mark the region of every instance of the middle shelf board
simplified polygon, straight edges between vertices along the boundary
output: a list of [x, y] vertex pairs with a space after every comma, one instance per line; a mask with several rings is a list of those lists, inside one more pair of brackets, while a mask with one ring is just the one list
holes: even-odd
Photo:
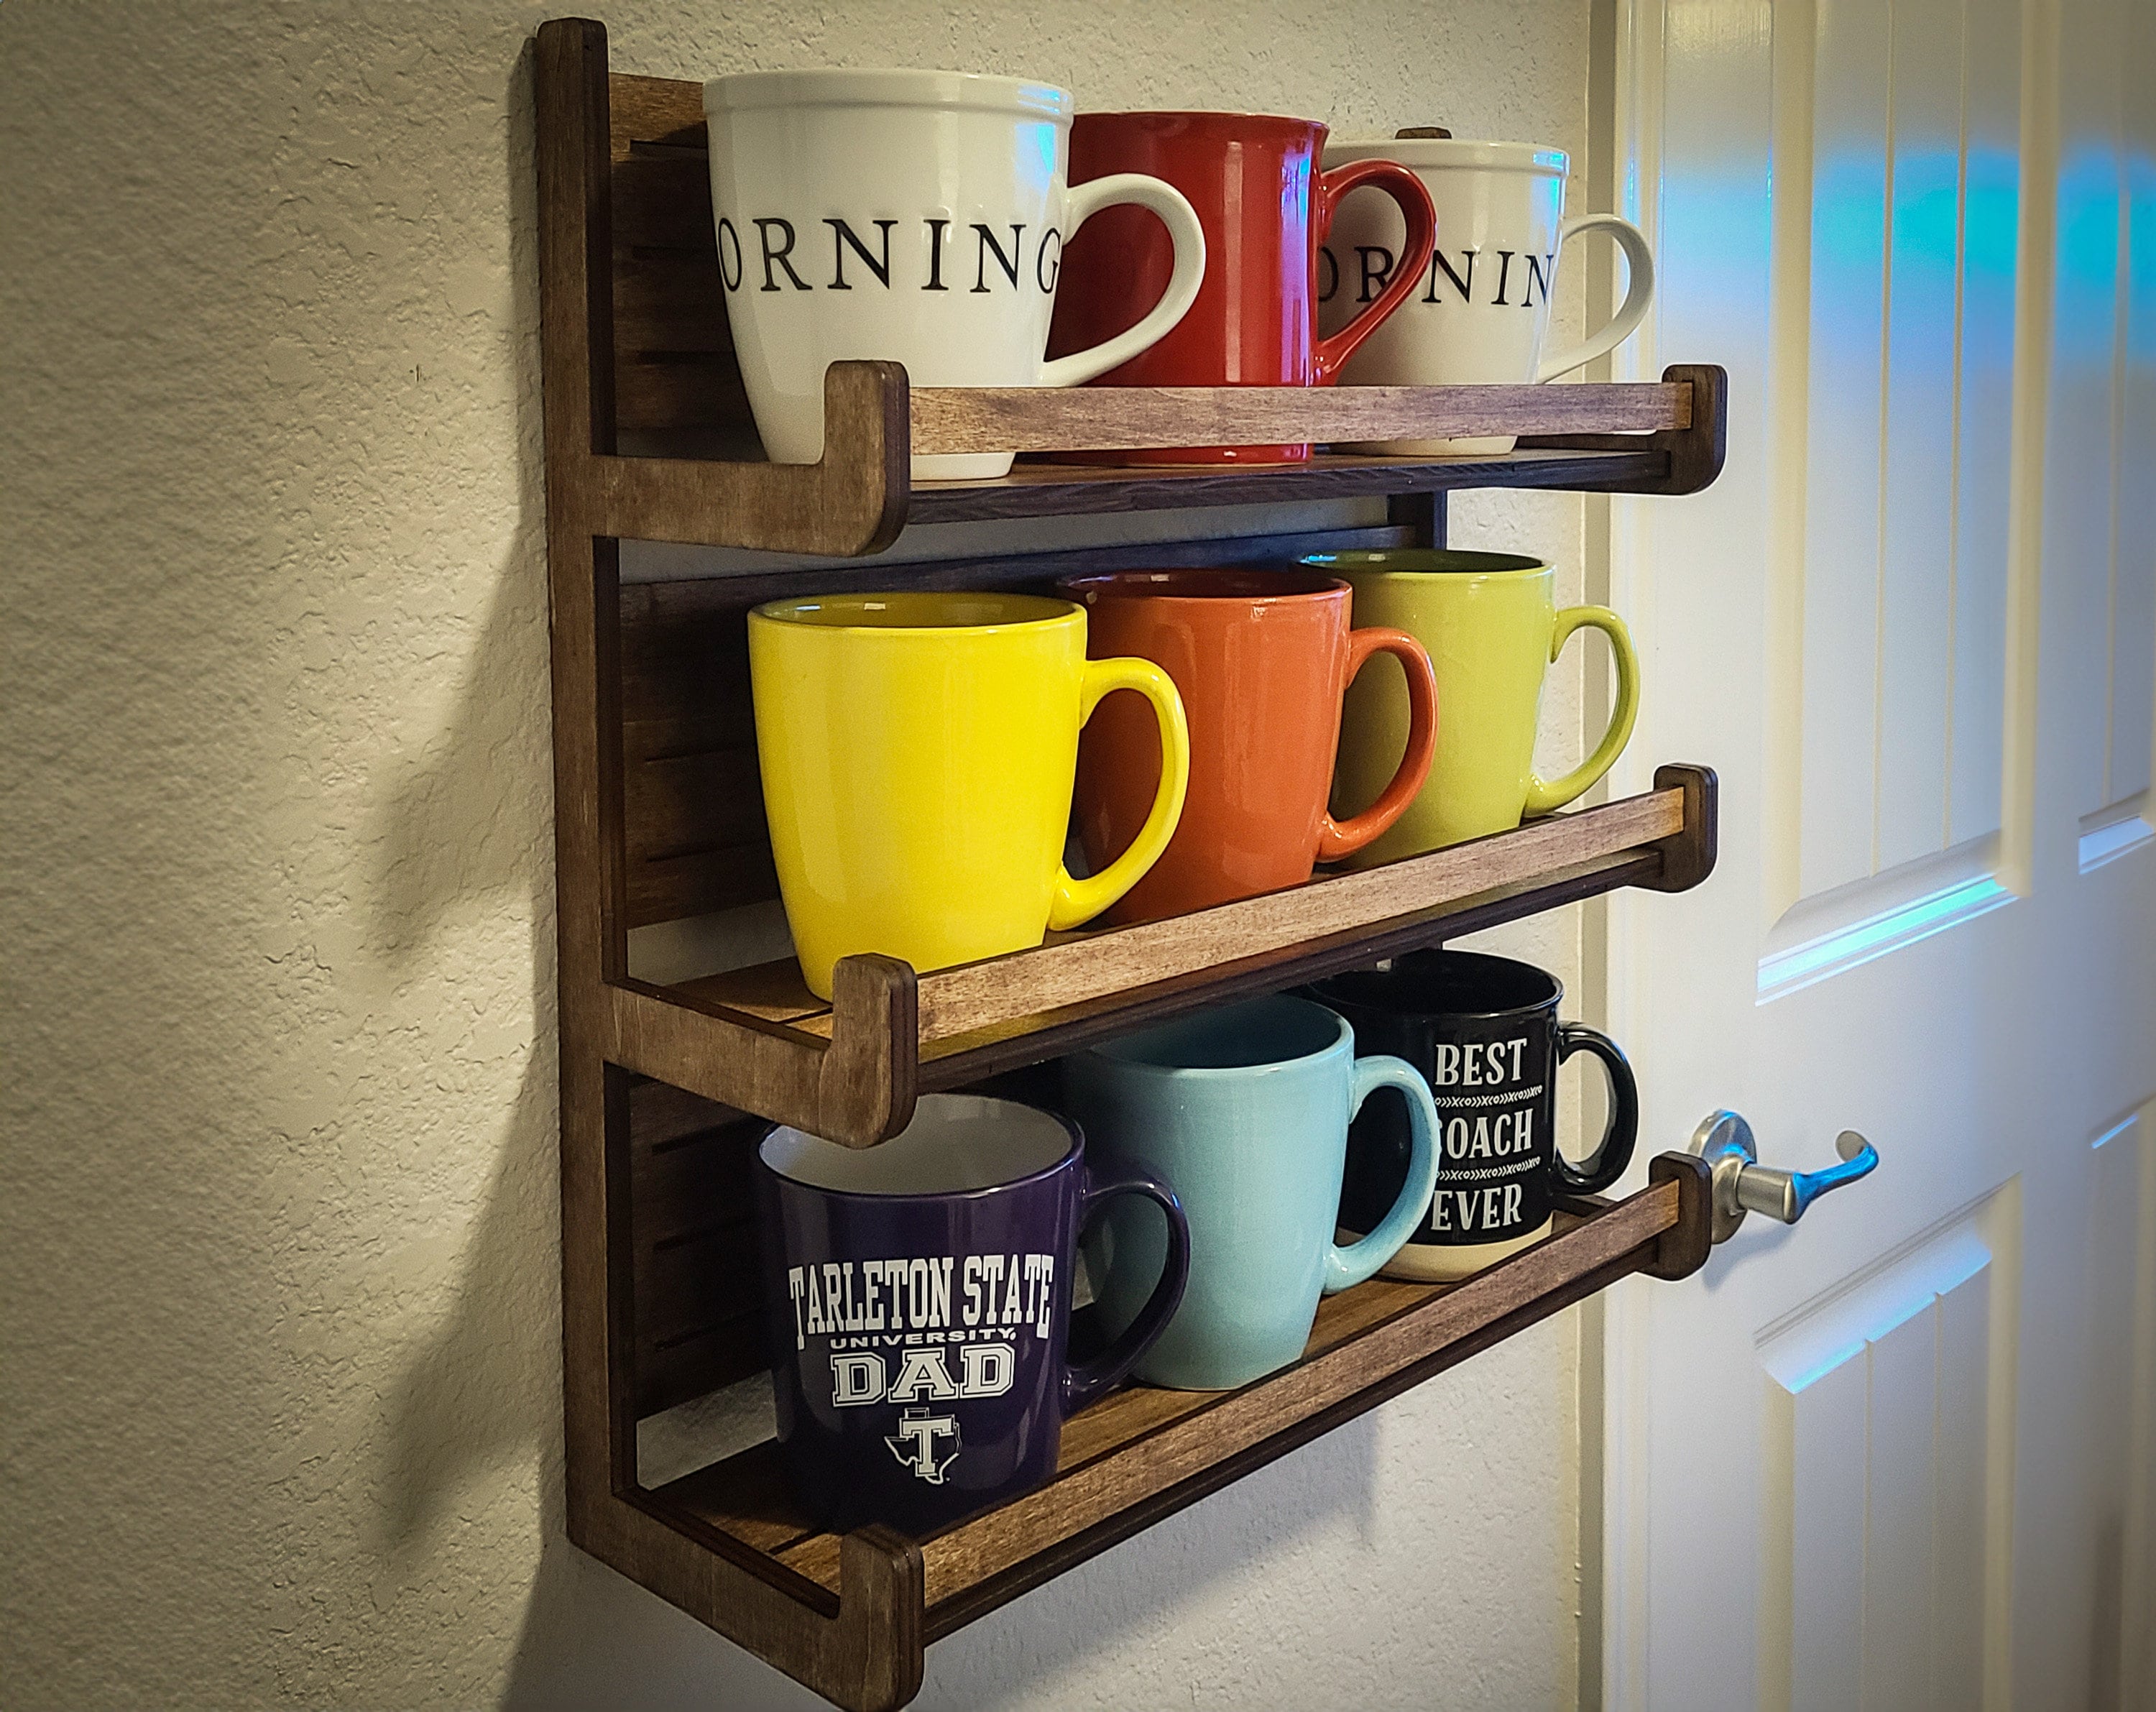
[[[1678, 1278], [1697, 1268], [1707, 1255], [1707, 1186], [1694, 1160], [1668, 1154], [1652, 1162], [1650, 1187], [1620, 1202], [1576, 1200], [1557, 1215], [1552, 1237], [1455, 1286], [1376, 1279], [1324, 1300], [1301, 1360], [1239, 1391], [1194, 1393], [1130, 1385], [1072, 1417], [1064, 1428], [1058, 1473], [1049, 1485], [920, 1542], [925, 1641], [936, 1640], [1122, 1539], [1458, 1361], [1635, 1271]], [[839, 1599], [841, 1538], [813, 1528], [788, 1496], [775, 1442], [770, 1441], [639, 1495], [644, 1508], [694, 1538], [721, 1548], [801, 1602], [820, 1608]]]
[[608, 1062], [742, 1110], [855, 1145], [873, 1144], [904, 1127], [918, 1092], [976, 1081], [1198, 1006], [1289, 986], [1626, 885], [1676, 891], [1699, 883], [1714, 861], [1714, 775], [1703, 767], [1660, 768], [1654, 791], [1412, 858], [1161, 922], [1063, 937], [1034, 949], [921, 975], [890, 957], [862, 956], [841, 961], [833, 1002], [810, 995], [790, 961], [658, 986], [624, 978], [608, 985]]

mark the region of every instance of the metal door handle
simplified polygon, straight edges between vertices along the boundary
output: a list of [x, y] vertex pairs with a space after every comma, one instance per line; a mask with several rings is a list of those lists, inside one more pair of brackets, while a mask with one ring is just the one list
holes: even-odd
[[1713, 1188], [1712, 1242], [1723, 1242], [1740, 1226], [1748, 1211], [1755, 1211], [1793, 1225], [1818, 1196], [1868, 1175], [1879, 1164], [1878, 1153], [1863, 1136], [1852, 1130], [1843, 1130], [1835, 1144], [1842, 1164], [1820, 1171], [1801, 1174], [1760, 1165], [1753, 1133], [1745, 1118], [1725, 1110], [1709, 1116], [1694, 1134], [1693, 1149], [1709, 1165]]

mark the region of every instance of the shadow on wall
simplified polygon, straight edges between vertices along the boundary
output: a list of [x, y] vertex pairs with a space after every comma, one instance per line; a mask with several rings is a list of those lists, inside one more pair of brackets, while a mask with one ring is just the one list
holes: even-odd
[[[474, 1032], [529, 1028], [525, 1063], [483, 1200], [467, 1232], [446, 1319], [413, 1355], [385, 1400], [388, 1427], [375, 1543], [398, 1574], [418, 1574], [475, 1473], [492, 1468], [513, 1478], [537, 1456], [541, 1531], [550, 1540], [562, 1531], [558, 1262], [558, 1062], [556, 1047], [556, 954], [551, 839], [531, 840], [532, 818], [552, 825], [548, 675], [530, 671], [535, 630], [543, 653], [547, 628], [536, 244], [536, 192], [531, 162], [532, 50], [528, 42], [512, 69], [505, 96], [512, 141], [508, 154], [519, 481], [517, 532], [449, 713], [422, 753], [393, 762], [362, 846], [372, 860], [367, 887], [387, 965], [398, 979], [415, 978], [430, 964], [429, 943], [447, 918], [517, 887], [529, 887], [530, 999], [520, 1015], [473, 1015]], [[511, 1007], [497, 992], [466, 1001]]]

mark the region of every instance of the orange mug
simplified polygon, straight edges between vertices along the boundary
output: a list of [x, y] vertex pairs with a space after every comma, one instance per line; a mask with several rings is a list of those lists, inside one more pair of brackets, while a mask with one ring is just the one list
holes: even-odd
[[[1350, 628], [1352, 591], [1348, 584], [1314, 573], [1219, 568], [1103, 574], [1067, 579], [1058, 592], [1086, 610], [1089, 653], [1148, 658], [1168, 671], [1183, 702], [1190, 735], [1189, 786], [1182, 817], [1164, 854], [1105, 918], [1116, 925], [1158, 919], [1306, 882], [1317, 861], [1340, 859], [1379, 838], [1415, 799], [1430, 769], [1438, 724], [1435, 676], [1424, 645], [1400, 630]], [[1101, 863], [1128, 844], [1152, 802], [1159, 771], [1159, 738], [1149, 713], [1122, 706], [1127, 697], [1104, 701], [1081, 739], [1075, 801], [1079, 834], [1090, 863]], [[1363, 664], [1380, 651], [1398, 657], [1408, 682], [1411, 722], [1404, 754], [1392, 780], [1367, 810], [1340, 822], [1327, 811], [1345, 692]]]

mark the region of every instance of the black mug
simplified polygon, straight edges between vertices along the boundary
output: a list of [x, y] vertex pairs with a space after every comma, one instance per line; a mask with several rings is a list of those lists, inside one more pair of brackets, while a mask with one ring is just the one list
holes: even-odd
[[[923, 1095], [906, 1129], [877, 1147], [854, 1150], [783, 1126], [767, 1133], [757, 1151], [767, 1324], [783, 1458], [796, 1494], [819, 1524], [838, 1532], [877, 1521], [919, 1537], [1043, 1483], [1056, 1471], [1062, 1419], [1118, 1383], [1163, 1330], [1180, 1302], [1188, 1270], [1188, 1223], [1173, 1190], [1137, 1168], [1093, 1169], [1076, 1124], [1046, 1111], [981, 1095]], [[1086, 1219], [1111, 1198], [1127, 1193], [1152, 1200], [1166, 1216], [1168, 1245], [1162, 1277], [1121, 1337], [1094, 1360], [1072, 1362], [1067, 1350], [1076, 1247]]]
[[[1557, 1021], [1563, 985], [1546, 971], [1511, 959], [1466, 952], [1424, 951], [1400, 957], [1384, 968], [1348, 974], [1314, 985], [1311, 995], [1351, 1022], [1358, 1051], [1404, 1057], [1428, 1081], [1441, 1123], [1438, 1177], [1430, 1208], [1414, 1236], [1384, 1269], [1387, 1276], [1439, 1281], [1459, 1280], [1547, 1236], [1555, 1195], [1595, 1193], [1619, 1179], [1631, 1159], [1637, 1129], [1637, 1093], [1629, 1062], [1615, 1044], [1592, 1027]], [[1339, 1221], [1344, 1233], [1366, 1231], [1380, 1220], [1404, 1185], [1411, 1149], [1407, 1116], [1398, 1096], [1382, 1092], [1368, 1100], [1350, 1128]], [[1554, 1146], [1555, 1072], [1564, 1059], [1584, 1049], [1603, 1062], [1611, 1088], [1611, 1112], [1600, 1143], [1589, 1159], [1575, 1165]]]

